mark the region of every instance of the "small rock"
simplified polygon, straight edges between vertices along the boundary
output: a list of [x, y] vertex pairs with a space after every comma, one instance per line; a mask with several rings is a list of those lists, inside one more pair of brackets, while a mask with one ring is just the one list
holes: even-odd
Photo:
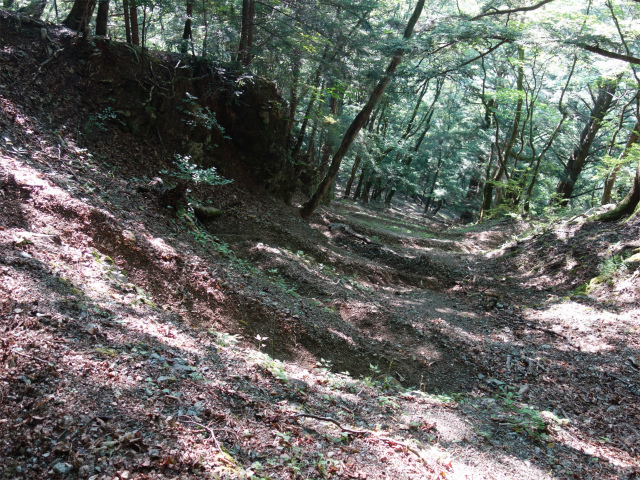
[[60, 462], [55, 465], [54, 464], [53, 470], [61, 475], [66, 475], [72, 471], [73, 470], [73, 466], [67, 463], [63, 462]]
[[127, 277], [117, 272], [113, 271], [109, 272], [108, 276], [113, 280], [119, 283], [126, 283], [127, 281]]
[[158, 362], [159, 363], [163, 363], [167, 361], [166, 357], [158, 355], [159, 354], [153, 353], [149, 356], [150, 358], [150, 359]]
[[634, 269], [640, 266], [640, 253], [637, 253], [622, 262], [630, 268]]
[[289, 378], [288, 381], [295, 389], [302, 390], [307, 390], [310, 386], [305, 382], [301, 380], [293, 378]]
[[499, 380], [494, 378], [492, 378], [485, 381], [490, 385], [496, 386], [500, 386], [505, 384], [505, 382]]
[[172, 366], [172, 370], [177, 373], [190, 373], [196, 371], [196, 368], [191, 366], [179, 364]]
[[148, 452], [149, 455], [151, 459], [156, 459], [160, 458], [160, 451], [157, 449], [150, 449]]
[[29, 253], [22, 251], [18, 254], [23, 258], [27, 259], [31, 259], [33, 257]]
[[159, 378], [158, 376], [157, 382], [161, 384], [172, 384], [177, 382], [177, 379], [173, 376], [160, 376]]
[[137, 241], [135, 234], [131, 231], [129, 230], [123, 230], [122, 233], [123, 240], [125, 245], [136, 245]]

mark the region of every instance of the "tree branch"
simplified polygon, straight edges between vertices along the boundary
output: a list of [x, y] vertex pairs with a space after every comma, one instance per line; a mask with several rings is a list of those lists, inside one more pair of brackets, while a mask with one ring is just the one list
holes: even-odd
[[627, 55], [620, 54], [603, 49], [597, 46], [593, 46], [584, 44], [577, 44], [577, 46], [583, 49], [606, 57], [623, 61], [636, 65], [640, 65], [640, 58], [635, 57]]
[[486, 51], [460, 64], [453, 68], [451, 68], [442, 72], [439, 72], [440, 75], [443, 75], [449, 73], [469, 64], [485, 56], [494, 51], [509, 40], [503, 40], [496, 45], [490, 48]]
[[550, 3], [555, 0], [543, 0], [538, 3], [529, 7], [523, 7], [514, 9], [504, 10], [497, 10], [483, 13], [472, 18], [469, 20], [474, 21], [487, 16], [502, 15], [536, 10], [546, 4]]

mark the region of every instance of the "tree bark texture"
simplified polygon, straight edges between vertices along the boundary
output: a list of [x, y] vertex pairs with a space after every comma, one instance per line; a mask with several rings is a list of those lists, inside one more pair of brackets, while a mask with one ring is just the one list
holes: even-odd
[[187, 0], [186, 9], [186, 17], [185, 24], [183, 32], [183, 37], [182, 35], [183, 40], [192, 40], [192, 20], [194, 5], [194, 0]]
[[126, 43], [130, 44], [132, 43], [131, 36], [131, 30], [129, 14], [129, 4], [128, 0], [123, 0], [123, 12], [125, 27]]
[[346, 185], [345, 189], [344, 198], [348, 198], [350, 195], [352, 186], [354, 181], [360, 164], [362, 159], [362, 155], [357, 155], [354, 162], [351, 173]]
[[108, 33], [108, 22], [109, 4], [109, 0], [103, 0], [98, 3], [98, 7], [96, 19], [96, 28], [95, 33], [99, 36], [106, 36]]
[[[405, 50], [402, 48], [397, 49], [383, 77], [378, 83], [374, 89], [365, 105], [355, 118], [347, 130], [333, 158], [327, 174], [321, 182], [317, 190], [311, 198], [302, 208], [300, 213], [303, 218], [308, 218], [315, 210], [333, 182], [339, 170], [342, 160], [359, 132], [365, 124], [385, 90], [402, 59]], [[424, 6], [425, 0], [418, 0], [417, 4], [404, 32], [404, 39], [407, 40], [411, 37], [414, 28], [422, 12]]]
[[61, 23], [71, 29], [80, 32], [84, 31], [89, 24], [91, 18], [96, 5], [96, 0], [75, 0], [68, 17]]
[[137, 8], [135, 1], [130, 0], [130, 16], [131, 38], [131, 43], [136, 46], [140, 46], [140, 38]]
[[242, 4], [241, 25], [241, 31], [237, 57], [237, 62], [245, 66], [251, 65], [251, 53], [250, 51], [253, 43], [253, 35], [255, 8], [255, 0], [243, 0]]

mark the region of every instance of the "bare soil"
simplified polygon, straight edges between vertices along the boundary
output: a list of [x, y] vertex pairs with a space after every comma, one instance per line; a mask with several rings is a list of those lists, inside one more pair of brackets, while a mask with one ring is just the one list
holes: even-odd
[[[274, 200], [249, 176], [237, 175], [228, 186], [199, 186], [192, 198], [221, 207], [223, 215], [203, 225], [187, 211], [175, 216], [147, 186], [172, 157], [158, 142], [138, 139], [106, 121], [98, 136], [85, 130], [96, 100], [79, 90], [68, 99], [46, 97], [48, 88], [73, 80], [74, 75], [53, 69], [41, 72], [46, 53], [38, 41], [40, 25], [26, 25], [27, 35], [5, 35], [0, 60], [0, 470], [6, 479], [67, 478], [118, 479], [201, 478], [413, 478], [635, 478], [639, 476], [640, 325], [638, 265], [621, 262], [638, 248], [638, 220], [619, 225], [588, 223], [579, 218], [552, 224], [500, 221], [464, 228], [421, 213], [419, 207], [401, 199], [390, 209], [338, 200], [304, 222], [293, 208]], [[227, 172], [243, 172], [238, 159], [230, 159]], [[65, 32], [49, 28], [55, 42]]]

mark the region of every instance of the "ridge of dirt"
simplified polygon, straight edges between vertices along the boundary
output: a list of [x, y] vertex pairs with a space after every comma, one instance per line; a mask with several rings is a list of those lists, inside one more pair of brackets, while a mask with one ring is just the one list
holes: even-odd
[[[640, 320], [637, 266], [622, 261], [637, 249], [637, 221], [622, 225], [563, 223], [512, 241], [527, 226], [512, 222], [457, 228], [436, 217], [423, 217], [415, 206], [399, 201], [390, 209], [339, 202], [318, 211], [306, 224], [294, 209], [274, 201], [246, 175], [225, 186], [199, 187], [194, 197], [223, 208], [223, 215], [202, 225], [187, 211], [174, 216], [146, 186], [166, 164], [166, 152], [108, 124], [99, 138], [81, 133], [95, 100], [81, 88], [75, 102], [48, 113], [38, 105], [44, 91], [16, 79], [32, 77], [46, 57], [38, 42], [40, 25], [24, 22], [22, 35], [13, 35], [0, 55], [0, 409], [0, 470], [6, 478], [90, 478], [94, 480], [169, 478], [418, 478], [637, 478], [639, 471]], [[68, 72], [50, 72], [46, 82], [69, 82]], [[240, 160], [229, 157], [228, 171], [244, 171]]]

